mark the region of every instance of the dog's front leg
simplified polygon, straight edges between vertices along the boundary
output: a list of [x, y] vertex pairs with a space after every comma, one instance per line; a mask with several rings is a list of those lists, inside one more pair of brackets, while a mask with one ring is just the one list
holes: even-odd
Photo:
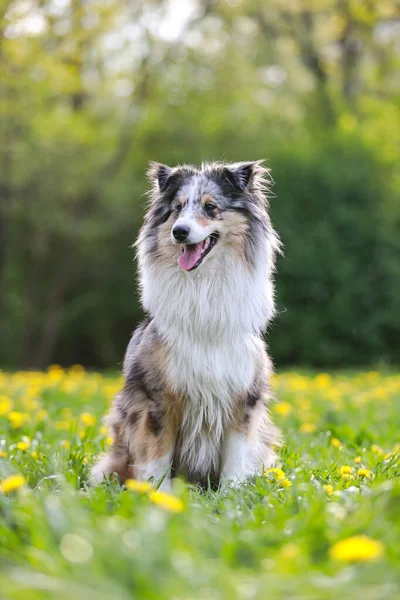
[[173, 460], [176, 432], [173, 422], [170, 419], [156, 415], [148, 411], [143, 420], [141, 426], [137, 432], [130, 447], [134, 457], [133, 472], [136, 479], [143, 481], [151, 480], [154, 486], [168, 492], [171, 488], [171, 468]]
[[246, 439], [248, 437], [243, 433], [231, 431], [227, 434], [223, 447], [223, 457], [221, 476], [221, 483], [225, 483], [229, 482], [232, 485], [236, 485], [244, 481], [254, 475], [261, 474], [262, 468], [262, 464], [257, 464], [254, 460], [254, 445]]
[[134, 472], [137, 479], [143, 481], [152, 480], [153, 484], [161, 490], [166, 491], [171, 491], [171, 469], [174, 450], [172, 446], [163, 456], [155, 456], [147, 462], [139, 462], [134, 464]]
[[275, 453], [273, 449], [259, 433], [253, 437], [244, 432], [229, 431], [226, 437], [223, 447], [221, 478], [221, 483], [235, 486], [243, 482], [252, 477], [261, 475], [264, 469], [269, 468], [274, 463], [275, 457]]

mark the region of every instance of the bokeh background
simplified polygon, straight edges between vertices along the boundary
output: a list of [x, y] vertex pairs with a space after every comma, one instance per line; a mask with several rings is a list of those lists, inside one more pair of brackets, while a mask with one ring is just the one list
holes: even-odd
[[285, 246], [285, 257], [279, 259], [277, 279], [278, 317], [268, 336], [271, 352], [278, 365], [334, 366], [400, 364], [400, 3], [383, 0], [217, 0], [213, 1], [173, 0], [160, 2], [149, 0], [0, 0], [0, 86], [1, 141], [0, 208], [0, 363], [3, 368], [42, 368], [52, 363], [114, 369], [120, 362], [132, 329], [141, 317], [131, 245], [142, 220], [147, 186], [145, 172], [150, 159], [172, 164], [216, 159], [237, 160], [265, 158], [276, 182], [271, 203], [272, 218]]

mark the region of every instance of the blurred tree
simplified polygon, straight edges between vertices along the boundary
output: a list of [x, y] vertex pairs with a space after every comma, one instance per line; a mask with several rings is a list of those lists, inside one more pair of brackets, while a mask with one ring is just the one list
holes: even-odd
[[286, 310], [272, 336], [273, 353], [280, 362], [347, 364], [400, 359], [393, 340], [400, 327], [396, 300], [400, 282], [397, 254], [399, 250], [399, 110], [400, 10], [397, 2], [349, 0], [273, 0], [145, 1], [99, 0], [0, 0], [0, 133], [1, 137], [0, 210], [0, 365], [42, 367], [53, 361], [101, 366], [114, 365], [121, 357], [131, 329], [140, 317], [129, 248], [141, 222], [146, 167], [149, 158], [171, 163], [225, 158], [233, 160], [266, 157], [278, 180], [272, 210], [287, 250], [278, 273], [279, 305]]

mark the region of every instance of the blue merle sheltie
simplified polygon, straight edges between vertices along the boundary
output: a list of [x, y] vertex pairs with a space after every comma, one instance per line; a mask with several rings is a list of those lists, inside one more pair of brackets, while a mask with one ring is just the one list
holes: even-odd
[[151, 186], [149, 207], [136, 244], [138, 255], [142, 304], [148, 315], [135, 331], [127, 349], [123, 368], [125, 385], [114, 401], [107, 419], [114, 441], [109, 453], [100, 458], [91, 473], [96, 482], [115, 472], [122, 483], [128, 478], [151, 481], [165, 489], [169, 489], [171, 477], [182, 475], [190, 481], [205, 485], [208, 481], [239, 483], [271, 466], [275, 459], [274, 448], [280, 436], [268, 416], [267, 404], [271, 396], [269, 384], [272, 368], [263, 340], [263, 333], [274, 312], [273, 274], [275, 256], [281, 245], [270, 220], [267, 200], [271, 179], [262, 161], [229, 164], [218, 162], [195, 167], [186, 165], [173, 168], [152, 162], [149, 172]]

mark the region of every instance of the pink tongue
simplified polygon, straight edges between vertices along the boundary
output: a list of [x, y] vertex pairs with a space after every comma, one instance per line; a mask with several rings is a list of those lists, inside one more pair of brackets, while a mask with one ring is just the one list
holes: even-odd
[[199, 259], [201, 257], [202, 251], [203, 242], [196, 244], [187, 244], [183, 245], [184, 252], [178, 259], [178, 263], [181, 268], [185, 270], [189, 270], [193, 268], [193, 267]]

